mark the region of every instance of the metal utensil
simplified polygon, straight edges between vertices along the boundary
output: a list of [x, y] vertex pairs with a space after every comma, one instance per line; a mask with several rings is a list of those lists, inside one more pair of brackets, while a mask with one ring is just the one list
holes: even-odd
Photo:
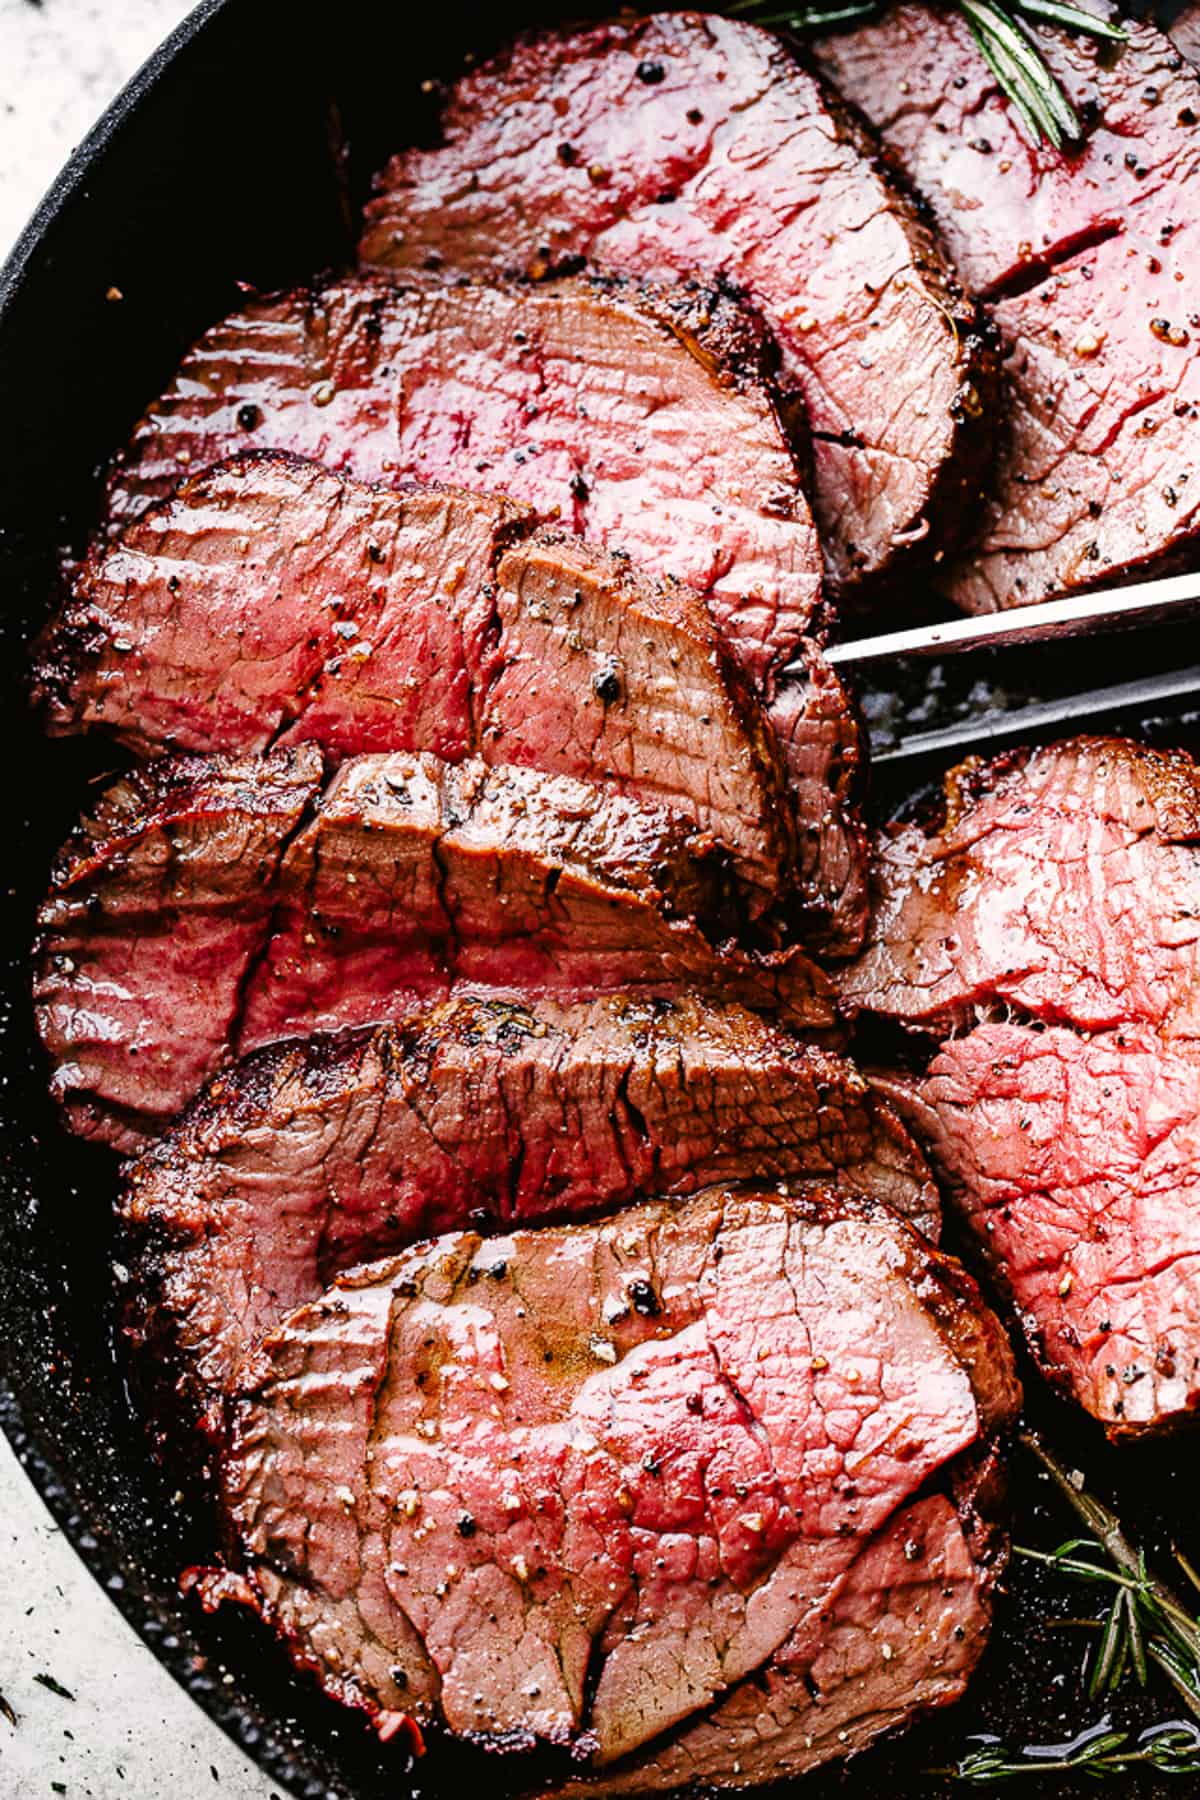
[[[831, 645], [825, 653], [829, 662], [840, 669], [851, 669], [900, 657], [930, 657], [976, 649], [995, 648], [1085, 636], [1200, 616], [1200, 570], [1114, 589], [1100, 590], [994, 614], [968, 617]], [[803, 665], [796, 665], [788, 672], [803, 673]]]
[[964, 719], [951, 726], [905, 736], [894, 745], [872, 751], [872, 762], [884, 763], [956, 750], [985, 750], [1004, 740], [1031, 736], [1046, 729], [1134, 709], [1141, 709], [1194, 694], [1200, 708], [1200, 663], [1139, 680], [1094, 689], [1050, 701]]

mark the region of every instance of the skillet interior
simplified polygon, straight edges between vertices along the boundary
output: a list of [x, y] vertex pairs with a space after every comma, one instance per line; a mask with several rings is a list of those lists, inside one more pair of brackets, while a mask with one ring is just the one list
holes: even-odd
[[[239, 279], [270, 287], [345, 257], [350, 220], [368, 174], [395, 144], [430, 130], [433, 106], [419, 83], [554, 8], [441, 5], [414, 11], [342, 0], [333, 30], [303, 32], [298, 11], [275, 0], [209, 0], [145, 69], [69, 164], [0, 280], [0, 548], [3, 699], [14, 717], [14, 756], [5, 782], [10, 868], [4, 892], [0, 1067], [0, 1419], [77, 1549], [159, 1656], [280, 1783], [297, 1795], [352, 1797], [448, 1792], [474, 1774], [500, 1790], [517, 1778], [463, 1749], [437, 1746], [411, 1783], [398, 1759], [286, 1669], [251, 1623], [234, 1614], [206, 1620], [177, 1594], [178, 1571], [211, 1549], [205, 1523], [151, 1466], [112, 1351], [109, 1208], [114, 1182], [111, 1160], [62, 1134], [47, 1102], [28, 1000], [30, 923], [50, 855], [76, 815], [85, 783], [120, 760], [109, 746], [45, 742], [25, 715], [24, 643], [47, 607], [57, 546], [79, 540], [93, 503], [95, 471], [199, 328], [233, 304]], [[1014, 1741], [1063, 1737], [1100, 1713], [1077, 1700], [1078, 1639], [1037, 1629], [1044, 1617], [1071, 1610], [1017, 1564], [984, 1675], [964, 1705], [854, 1768], [805, 1783], [807, 1795], [930, 1793], [929, 1765], [945, 1763], [970, 1731], [998, 1731]], [[1196, 1548], [1194, 1506], [1171, 1477], [1194, 1447], [1113, 1452], [1035, 1389], [1034, 1408], [1100, 1483], [1116, 1482], [1123, 1513], [1153, 1540], [1173, 1535]], [[1005, 662], [1003, 699], [1052, 696], [1057, 687], [1129, 678], [1133, 655], [1162, 668], [1195, 652], [1162, 633], [1116, 655], [1111, 645]], [[979, 662], [936, 688], [922, 670], [905, 688], [868, 697], [880, 725], [918, 718], [923, 728], [997, 701], [997, 677]], [[1026, 1541], [1055, 1543], [1067, 1530], [1035, 1517], [1039, 1489], [1019, 1473], [1015, 1496]], [[876, 783], [880, 810], [936, 769], [907, 766]], [[1147, 724], [1160, 737], [1180, 739], [1196, 725], [1178, 712]], [[1170, 1713], [1159, 1697], [1123, 1709], [1139, 1728]]]

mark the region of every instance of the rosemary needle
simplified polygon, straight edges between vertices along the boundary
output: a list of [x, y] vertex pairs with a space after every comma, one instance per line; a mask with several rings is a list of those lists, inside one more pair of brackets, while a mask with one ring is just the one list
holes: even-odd
[[1097, 38], [1119, 43], [1126, 41], [1127, 35], [1123, 28], [1086, 11], [1058, 0], [1018, 0], [1017, 10], [1029, 17], [1045, 20]]
[[[1022, 26], [1020, 15], [1114, 43], [1127, 41], [1123, 27], [1061, 0], [951, 0], [965, 18], [983, 58], [1014, 109], [1031, 143], [1048, 142], [1058, 150], [1082, 137], [1082, 128], [1075, 110], [1028, 31]], [[847, 26], [880, 12], [883, 0], [847, 0], [842, 4], [801, 4], [776, 9], [771, 0], [731, 0], [724, 10], [766, 26], [782, 26], [802, 35]]]
[[1076, 1772], [1098, 1779], [1126, 1773], [1138, 1767], [1149, 1767], [1170, 1777], [1200, 1774], [1200, 1732], [1189, 1726], [1170, 1724], [1153, 1728], [1134, 1740], [1128, 1732], [1112, 1730], [1107, 1719], [1093, 1733], [1060, 1755], [1013, 1753], [1000, 1744], [988, 1744], [964, 1757], [956, 1766], [929, 1770], [929, 1774], [979, 1787], [1010, 1778]]
[[[1050, 1553], [1015, 1545], [1014, 1554], [1047, 1565], [1062, 1575], [1114, 1590], [1089, 1676], [1088, 1697], [1116, 1691], [1130, 1667], [1140, 1687], [1147, 1686], [1151, 1663], [1163, 1673], [1196, 1719], [1200, 1721], [1200, 1621], [1191, 1615], [1173, 1590], [1148, 1570], [1145, 1555], [1128, 1540], [1116, 1515], [1084, 1487], [1081, 1480], [1063, 1467], [1038, 1438], [1025, 1432], [1019, 1441], [1038, 1461], [1093, 1537], [1071, 1539]], [[1191, 1567], [1176, 1553], [1182, 1571], [1191, 1578]]]

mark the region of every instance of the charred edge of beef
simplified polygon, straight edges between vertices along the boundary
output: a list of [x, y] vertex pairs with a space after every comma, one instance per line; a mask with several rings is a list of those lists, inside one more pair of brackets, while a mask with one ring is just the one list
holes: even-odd
[[[56, 857], [33, 948], [33, 995], [39, 1034], [53, 1065], [51, 1089], [76, 1131], [134, 1148], [164, 1110], [175, 1111], [209, 1073], [205, 1050], [216, 1022], [221, 1036], [236, 1027], [245, 970], [265, 944], [271, 927], [274, 889], [287, 844], [316, 800], [322, 776], [321, 758], [313, 748], [254, 757], [170, 757], [135, 769], [112, 784]], [[141, 991], [141, 970], [157, 959], [163, 976], [155, 991]]]
[[[799, 1043], [743, 1009], [682, 991], [673, 999], [618, 995], [586, 1005], [462, 997], [393, 1026], [351, 1031], [261, 1050], [208, 1084], [180, 1122], [129, 1169], [122, 1208], [133, 1271], [126, 1326], [150, 1391], [168, 1389], [154, 1410], [177, 1425], [178, 1407], [211, 1409], [239, 1355], [285, 1311], [313, 1299], [339, 1270], [442, 1231], [565, 1219], [726, 1181], [818, 1182], [875, 1194], [935, 1240], [939, 1199], [923, 1158], [894, 1113], [841, 1057]], [[285, 1224], [293, 1242], [279, 1272], [272, 1266]]]
[[801, 648], [805, 672], [778, 688], [770, 716], [784, 745], [796, 820], [796, 881], [790, 912], [800, 938], [818, 955], [839, 962], [861, 951], [870, 921], [870, 840], [864, 813], [869, 774], [865, 731], [856, 698], [820, 650], [811, 641]]
[[879, 568], [839, 592], [843, 610], [875, 612], [888, 597], [909, 601], [907, 585], [924, 566], [937, 566], [969, 538], [979, 509], [981, 489], [994, 459], [997, 435], [1004, 430], [1006, 408], [1000, 337], [987, 308], [967, 291], [948, 256], [929, 207], [904, 176], [895, 159], [884, 155], [872, 124], [860, 110], [844, 100], [819, 70], [814, 71], [839, 132], [889, 187], [895, 206], [904, 212], [907, 230], [914, 243], [914, 260], [929, 294], [951, 323], [956, 345], [958, 387], [949, 409], [954, 426], [953, 448], [938, 468], [928, 498], [924, 520], [909, 528], [910, 554], [896, 567]]
[[62, 858], [55, 888], [41, 911], [35, 991], [39, 1029], [56, 1066], [52, 1085], [76, 1130], [129, 1148], [185, 1105], [209, 1075], [231, 1057], [278, 1038], [396, 1018], [464, 985], [581, 999], [622, 989], [645, 996], [693, 985], [807, 1029], [832, 1033], [837, 1018], [828, 981], [800, 950], [755, 955], [722, 938], [729, 898], [726, 859], [708, 836], [670, 811], [558, 775], [399, 753], [350, 759], [318, 798], [320, 758], [307, 749], [242, 759], [192, 757], [152, 764], [110, 790]]

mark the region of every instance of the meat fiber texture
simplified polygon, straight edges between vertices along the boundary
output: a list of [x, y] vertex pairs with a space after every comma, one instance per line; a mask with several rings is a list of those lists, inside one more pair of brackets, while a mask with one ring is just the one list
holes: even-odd
[[724, 845], [745, 889], [747, 909], [755, 915], [776, 902], [795, 865], [784, 772], [762, 710], [699, 600], [675, 584], [654, 584], [568, 535], [534, 527], [532, 515], [507, 502], [444, 488], [395, 493], [341, 478], [308, 461], [280, 453], [248, 453], [183, 484], [172, 499], [133, 523], [114, 546], [94, 551], [67, 606], [43, 634], [36, 656], [37, 691], [52, 732], [102, 727], [143, 754], [165, 748], [238, 754], [303, 743], [317, 744], [332, 760], [372, 750], [429, 751], [454, 764], [471, 756], [584, 778], [623, 794], [669, 803]]
[[50, 893], [39, 912], [33, 988], [38, 1028], [52, 1064], [51, 1090], [74, 1129], [129, 1147], [152, 1122], [173, 1115], [212, 1071], [214, 1050], [237, 1031], [242, 980], [270, 931], [274, 891], [285, 849], [320, 786], [321, 760], [314, 749], [251, 760], [183, 757], [156, 762], [113, 784], [58, 857]]
[[869, 947], [844, 982], [847, 1002], [901, 1021], [942, 1040], [926, 1074], [887, 1083], [923, 1136], [1011, 1298], [1039, 1361], [1115, 1436], [1177, 1424], [1200, 1405], [1200, 1135], [1200, 780], [1189, 756], [1154, 752], [1122, 740], [1080, 739], [982, 767], [969, 765], [948, 781], [946, 819], [935, 832], [907, 825], [881, 844], [875, 872], [879, 907]]
[[857, 1754], [883, 1735], [910, 1725], [916, 1716], [960, 1699], [986, 1645], [991, 1622], [990, 1571], [981, 1565], [969, 1532], [949, 1498], [937, 1493], [904, 1508], [857, 1556], [831, 1602], [786, 1641], [759, 1675], [741, 1682], [709, 1715], [606, 1771], [556, 1784], [552, 1792], [564, 1800], [583, 1800], [598, 1794], [635, 1794], [676, 1789], [735, 1790], [769, 1784]]
[[130, 1169], [122, 1208], [136, 1264], [132, 1333], [152, 1346], [188, 1397], [218, 1400], [249, 1345], [353, 1262], [486, 1218], [498, 1226], [572, 1217], [727, 1181], [820, 1181], [875, 1195], [937, 1240], [937, 1191], [913, 1139], [850, 1063], [801, 1043], [740, 1007], [681, 991], [674, 999], [611, 995], [588, 1004], [460, 997], [390, 1026], [276, 1046], [218, 1077], [183, 1120]]
[[228, 1057], [286, 1037], [397, 1018], [460, 987], [585, 999], [603, 993], [667, 994], [691, 985], [773, 1014], [792, 1027], [827, 1032], [836, 1024], [831, 985], [799, 949], [756, 953], [721, 940], [729, 909], [728, 869], [708, 838], [670, 811], [571, 779], [468, 761], [456, 766], [400, 753], [351, 758], [322, 792], [321, 760], [311, 745], [254, 756], [163, 759], [115, 783], [64, 849], [40, 915], [34, 991], [39, 1029], [53, 1065], [52, 1087], [73, 1129], [128, 1151], [178, 1113]]
[[[878, 1536], [935, 1479], [1009, 1421], [1019, 1400], [1007, 1345], [957, 1266], [940, 1259], [886, 1210], [842, 1195], [795, 1199], [715, 1190], [685, 1203], [639, 1205], [613, 1220], [486, 1239], [460, 1232], [343, 1277], [322, 1299], [292, 1315], [246, 1364], [231, 1408], [222, 1471], [224, 1507], [243, 1573], [211, 1579], [213, 1599], [237, 1592], [257, 1607], [332, 1694], [367, 1711], [386, 1737], [414, 1718], [508, 1750], [540, 1740], [572, 1747], [600, 1769], [657, 1742], [783, 1656], [812, 1661], [823, 1618], [838, 1608], [850, 1634], [891, 1609], [855, 1591], [855, 1564], [868, 1545], [897, 1572], [894, 1546]], [[954, 1539], [945, 1514], [932, 1527], [934, 1558]], [[890, 1696], [898, 1711], [922, 1701], [908, 1688]]]
[[283, 1044], [252, 1057], [213, 1081], [184, 1120], [129, 1169], [121, 1208], [133, 1281], [127, 1312], [130, 1335], [152, 1353], [139, 1364], [176, 1418], [179, 1404], [216, 1417], [240, 1360], [257, 1339], [351, 1264], [433, 1235], [488, 1220], [494, 1229], [613, 1210], [649, 1195], [683, 1195], [724, 1182], [826, 1183], [880, 1198], [935, 1241], [939, 1225], [937, 1189], [909, 1134], [851, 1064], [826, 1051], [804, 1045], [738, 1006], [681, 989], [673, 999], [617, 994], [588, 1003], [457, 998], [392, 1025]]
[[[536, 289], [467, 284], [410, 291], [370, 278], [344, 280], [248, 302], [201, 337], [136, 428], [108, 481], [106, 525], [110, 533], [175, 488], [181, 469], [199, 470], [250, 444], [303, 454], [350, 475], [387, 484], [446, 482], [507, 495], [591, 543], [629, 556], [648, 575], [673, 578], [704, 597], [722, 634], [766, 705], [789, 768], [800, 851], [799, 881], [806, 924], [833, 950], [857, 948], [865, 922], [865, 842], [856, 804], [857, 722], [850, 702], [816, 645], [824, 632], [820, 553], [795, 454], [779, 417], [762, 333], [740, 307], [719, 292], [568, 279]], [[799, 660], [809, 671], [785, 680], [782, 671]]]
[[1009, 103], [997, 89], [963, 17], [951, 10], [904, 3], [874, 22], [817, 46], [819, 64], [841, 93], [868, 117], [904, 174], [924, 197], [964, 280], [988, 300], [1002, 338], [1010, 426], [990, 481], [980, 528], [935, 579], [945, 594], [971, 612], [1032, 603], [1061, 592], [1123, 579], [1160, 560], [1177, 561], [1192, 551], [1200, 519], [1200, 330], [1194, 275], [1200, 248], [1200, 77], [1172, 42], [1148, 22], [1122, 17], [1128, 41], [1122, 50], [1049, 26], [1031, 27], [1036, 45], [1086, 125], [1081, 148], [1031, 148]]
[[707, 599], [718, 625], [759, 687], [795, 655], [804, 633], [822, 624], [820, 556], [797, 462], [776, 408], [762, 335], [734, 302], [716, 292], [570, 279], [535, 289], [474, 284], [408, 291], [368, 276], [249, 301], [205, 334], [186, 355], [166, 392], [152, 403], [111, 473], [106, 499], [106, 528], [111, 532], [178, 485], [181, 467], [205, 468], [248, 446], [293, 451], [368, 482], [445, 484], [502, 493], [600, 547], [624, 549], [647, 573], [672, 576]]
[[772, 35], [741, 22], [692, 13], [667, 13], [530, 38], [456, 82], [443, 115], [441, 147], [401, 151], [381, 175], [360, 246], [363, 262], [409, 276], [539, 276], [584, 262], [636, 278], [730, 282], [761, 314], [780, 347], [783, 379], [806, 413], [813, 443], [814, 505], [831, 580], [842, 589], [893, 568], [913, 544], [926, 548], [959, 516], [985, 446], [992, 400], [991, 350], [932, 234], [885, 176], [862, 134]]

